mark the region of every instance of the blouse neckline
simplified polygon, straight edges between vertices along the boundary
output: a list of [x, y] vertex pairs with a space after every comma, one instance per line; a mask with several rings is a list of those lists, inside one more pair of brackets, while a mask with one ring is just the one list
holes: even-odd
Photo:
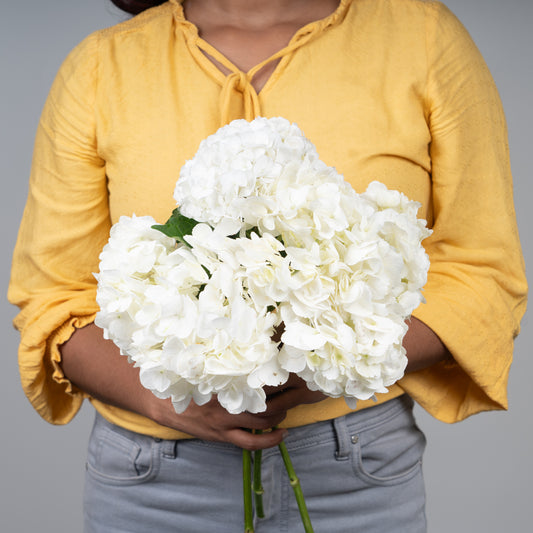
[[[168, 0], [173, 6], [174, 18], [177, 25], [184, 33], [187, 44], [192, 55], [199, 66], [222, 88], [220, 100], [222, 126], [230, 121], [231, 99], [235, 97], [235, 93], [242, 95], [244, 106], [244, 119], [251, 120], [260, 114], [259, 94], [269, 91], [271, 86], [284, 70], [292, 55], [297, 49], [319, 36], [325, 31], [337, 25], [343, 20], [346, 13], [353, 0], [340, 0], [339, 4], [333, 12], [324, 18], [308, 23], [295, 32], [287, 45], [256, 65], [246, 72], [242, 71], [222, 53], [199, 35], [199, 31], [196, 25], [186, 19], [182, 4], [183, 0]], [[253, 76], [268, 63], [279, 60], [275, 68], [258, 93], [252, 85]], [[225, 67], [231, 74], [226, 74], [210, 59], [208, 55]]]

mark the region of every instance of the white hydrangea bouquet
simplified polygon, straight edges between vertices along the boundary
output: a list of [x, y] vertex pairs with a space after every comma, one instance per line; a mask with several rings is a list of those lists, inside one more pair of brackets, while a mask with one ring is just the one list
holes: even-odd
[[[158, 225], [152, 217], [123, 217], [111, 230], [110, 238], [101, 255], [97, 299], [100, 309], [95, 321], [138, 368], [142, 384], [160, 398], [170, 398], [177, 412], [183, 412], [191, 400], [201, 406], [214, 396], [230, 413], [259, 412], [266, 410], [265, 386], [282, 385], [292, 372], [304, 379], [311, 390], [319, 390], [330, 397], [344, 397], [349, 406], [383, 392], [403, 376], [407, 361], [402, 343], [410, 313], [420, 304], [430, 262], [420, 242], [431, 233], [417, 216], [419, 204], [375, 181], [365, 191], [359, 195], [336, 170], [321, 161], [315, 148], [297, 126], [282, 118], [258, 118], [250, 122], [237, 119], [201, 142], [195, 157], [183, 166], [174, 192], [177, 207], [165, 225]], [[282, 330], [281, 343], [274, 339], [276, 330]]]

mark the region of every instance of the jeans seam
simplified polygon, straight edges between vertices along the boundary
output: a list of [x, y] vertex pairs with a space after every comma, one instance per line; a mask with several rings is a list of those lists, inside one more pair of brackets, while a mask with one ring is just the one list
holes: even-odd
[[111, 475], [107, 475], [101, 472], [87, 462], [86, 467], [87, 474], [91, 476], [95, 481], [105, 484], [116, 485], [120, 486], [121, 485], [127, 486], [141, 484], [149, 481], [156, 477], [159, 471], [160, 465], [160, 457], [159, 459], [160, 448], [155, 441], [152, 444], [150, 452], [151, 462], [148, 471], [141, 475], [124, 477]]

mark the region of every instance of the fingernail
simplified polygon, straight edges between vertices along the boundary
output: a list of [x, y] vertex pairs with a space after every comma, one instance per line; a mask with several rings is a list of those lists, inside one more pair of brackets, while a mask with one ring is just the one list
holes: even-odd
[[282, 432], [282, 439], [285, 440], [289, 434], [289, 433], [285, 428]]

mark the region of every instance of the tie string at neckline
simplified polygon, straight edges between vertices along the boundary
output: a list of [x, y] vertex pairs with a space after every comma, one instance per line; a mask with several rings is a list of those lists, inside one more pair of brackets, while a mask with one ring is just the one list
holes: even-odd
[[[268, 64], [279, 59], [280, 63], [276, 66], [276, 70], [283, 67], [284, 60], [296, 50], [307, 43], [327, 28], [335, 25], [342, 20], [352, 0], [341, 0], [339, 5], [333, 13], [323, 19], [308, 24], [298, 30], [286, 46], [271, 56], [256, 65], [246, 73], [242, 71], [220, 52], [206, 41], [199, 36], [198, 29], [194, 24], [185, 19], [181, 0], [169, 0], [175, 7], [175, 21], [186, 30], [185, 35], [188, 46], [197, 63], [221, 88], [220, 99], [221, 125], [225, 125], [235, 118], [243, 118], [249, 121], [261, 115], [261, 109], [259, 96], [252, 84], [253, 76]], [[208, 56], [214, 59], [226, 68], [231, 73], [226, 75], [218, 68]]]
[[240, 71], [238, 71], [226, 76], [220, 96], [221, 122], [222, 126], [232, 121], [232, 103], [235, 93], [242, 93], [242, 101], [244, 109], [244, 119], [250, 121], [260, 115], [260, 108], [259, 97], [252, 84], [250, 79], [247, 74]]

